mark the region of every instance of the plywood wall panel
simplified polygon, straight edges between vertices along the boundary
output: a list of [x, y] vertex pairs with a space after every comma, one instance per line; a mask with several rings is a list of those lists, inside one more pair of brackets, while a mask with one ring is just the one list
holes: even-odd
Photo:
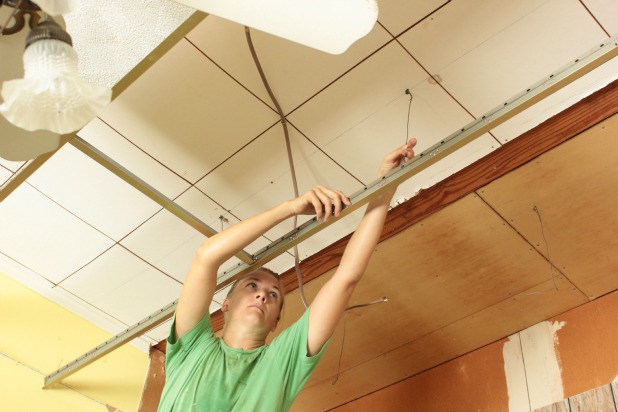
[[[587, 301], [586, 297], [580, 292], [564, 277], [556, 278], [557, 290], [553, 289], [552, 279], [547, 279], [529, 289], [500, 301], [493, 305], [455, 321], [415, 340], [399, 346], [351, 368], [342, 367], [339, 378], [333, 386], [334, 376], [326, 378], [322, 375], [321, 380], [308, 383], [295, 403], [294, 410], [301, 411], [325, 410], [353, 400], [355, 393], [369, 393], [379, 390], [385, 382], [395, 383], [481, 347], [490, 342], [494, 342], [531, 325], [566, 311]], [[363, 344], [356, 347], [351, 343], [345, 345], [348, 356], [355, 356], [363, 357], [365, 351], [370, 350], [367, 340], [381, 335], [364, 336]], [[398, 335], [380, 337], [385, 340], [397, 339]], [[393, 316], [384, 319], [382, 323], [393, 322]], [[401, 316], [414, 316], [406, 312], [401, 312]], [[346, 342], [352, 342], [351, 338], [346, 333]]]
[[337, 412], [373, 411], [396, 412], [403, 411], [410, 412], [479, 411], [508, 411], [508, 399], [505, 376], [502, 370], [502, 342], [497, 342], [419, 375], [393, 385], [368, 397], [363, 398], [357, 402], [352, 402], [336, 409]]
[[617, 320], [618, 308], [618, 291], [595, 300], [593, 304], [585, 305], [573, 311], [557, 316], [551, 320], [558, 322], [564, 322], [565, 326], [557, 332], [558, 344], [557, 349], [562, 363], [562, 377], [564, 388], [564, 396], [569, 397], [609, 383], [618, 375], [618, 324]]
[[392, 350], [531, 288], [545, 281], [550, 276], [546, 261], [474, 194], [469, 196], [429, 217], [408, 230], [381, 243], [374, 254], [366, 274], [354, 293], [351, 305], [373, 301], [384, 296], [388, 297], [388, 302], [375, 306], [358, 309], [348, 314], [346, 320], [346, 341], [340, 367], [345, 370]]
[[615, 164], [618, 151], [618, 115], [615, 115], [549, 152], [529, 162], [515, 171], [489, 184], [479, 191], [480, 195], [541, 253], [549, 258], [558, 269], [591, 298], [595, 298], [618, 288], [618, 261], [613, 257], [618, 249], [618, 219], [615, 214], [618, 209], [618, 169]]

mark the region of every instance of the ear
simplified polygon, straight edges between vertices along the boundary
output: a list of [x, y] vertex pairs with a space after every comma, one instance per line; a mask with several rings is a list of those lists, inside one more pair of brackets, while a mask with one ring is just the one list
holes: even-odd
[[225, 298], [223, 302], [221, 307], [221, 311], [224, 313], [228, 311], [229, 307], [229, 302], [228, 298]]

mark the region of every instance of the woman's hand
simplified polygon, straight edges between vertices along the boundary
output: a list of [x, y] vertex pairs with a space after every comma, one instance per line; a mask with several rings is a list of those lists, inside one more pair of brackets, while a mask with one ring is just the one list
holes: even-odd
[[385, 175], [391, 171], [399, 167], [401, 164], [410, 159], [415, 155], [413, 149], [417, 142], [416, 138], [411, 138], [405, 145], [398, 148], [394, 151], [386, 156], [380, 166], [379, 171], [379, 178]]
[[294, 215], [305, 214], [315, 214], [318, 221], [321, 220], [327, 221], [332, 214], [337, 217], [345, 206], [350, 204], [349, 198], [341, 191], [318, 185], [304, 194], [290, 201], [292, 209]]

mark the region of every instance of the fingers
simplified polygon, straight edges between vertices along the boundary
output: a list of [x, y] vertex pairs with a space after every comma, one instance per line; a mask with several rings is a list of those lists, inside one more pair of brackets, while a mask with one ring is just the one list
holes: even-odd
[[399, 147], [385, 157], [380, 167], [379, 172], [379, 176], [384, 176], [384, 175], [400, 166], [402, 163], [414, 157], [414, 153], [413, 149], [417, 142], [416, 138], [412, 138], [404, 145]]
[[332, 214], [338, 217], [345, 206], [350, 204], [350, 200], [348, 198], [343, 192], [322, 186], [317, 186], [307, 193], [309, 202], [312, 204], [317, 220], [322, 220], [327, 221]]

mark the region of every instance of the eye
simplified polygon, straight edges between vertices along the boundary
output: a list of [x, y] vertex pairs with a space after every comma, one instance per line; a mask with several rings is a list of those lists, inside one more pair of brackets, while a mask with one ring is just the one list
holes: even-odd
[[246, 287], [253, 289], [255, 289], [257, 285], [255, 284], [257, 283], [251, 282], [247, 284]]
[[270, 292], [270, 297], [274, 299], [277, 299], [278, 298], [278, 294], [275, 292]]

